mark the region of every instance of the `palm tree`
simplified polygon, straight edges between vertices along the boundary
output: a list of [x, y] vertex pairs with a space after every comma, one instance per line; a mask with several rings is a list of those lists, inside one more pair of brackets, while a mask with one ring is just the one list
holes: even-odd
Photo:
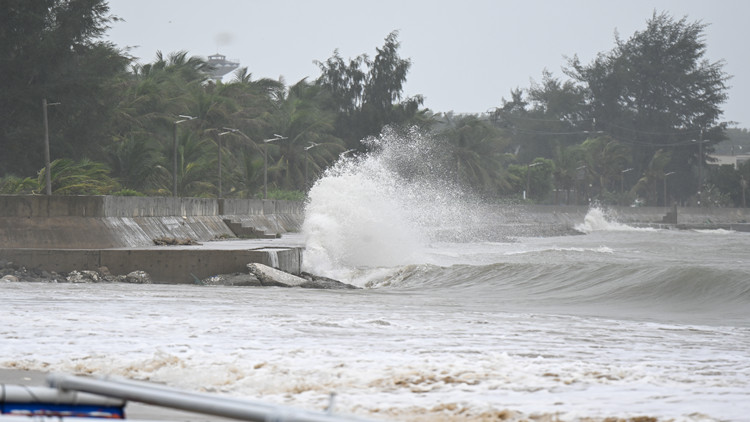
[[659, 194], [663, 190], [659, 187], [663, 186], [667, 166], [671, 159], [672, 152], [662, 149], [657, 150], [643, 174], [643, 175], [632, 189], [636, 194], [645, 196], [648, 204], [656, 206], [658, 203]]
[[124, 187], [143, 192], [153, 188], [157, 175], [156, 170], [161, 157], [154, 143], [141, 134], [133, 134], [126, 138], [117, 140], [111, 144], [108, 150], [109, 165], [112, 170], [112, 174]]
[[586, 163], [588, 171], [594, 178], [597, 184], [597, 188], [603, 191], [613, 192], [617, 189], [615, 184], [619, 181], [620, 171], [628, 167], [630, 162], [631, 152], [629, 148], [624, 144], [605, 136], [586, 139], [581, 146], [586, 154]]
[[[119, 188], [119, 184], [109, 176], [109, 169], [102, 163], [92, 161], [85, 158], [77, 162], [69, 159], [58, 159], [52, 162], [50, 166], [50, 172], [52, 184], [52, 193], [58, 195], [104, 195], [109, 194], [115, 191]], [[39, 173], [37, 182], [41, 186], [46, 185], [46, 169], [42, 169]]]
[[[306, 190], [305, 166], [311, 174], [317, 173], [338, 158], [338, 154], [345, 150], [343, 143], [333, 136], [335, 117], [333, 112], [322, 108], [328, 94], [321, 86], [308, 83], [305, 78], [289, 88], [281, 99], [271, 119], [273, 132], [284, 135], [288, 139], [268, 144], [272, 164], [269, 168], [277, 186], [291, 190]], [[304, 149], [314, 143], [316, 148]]]
[[448, 144], [449, 148], [455, 182], [460, 185], [471, 187], [480, 192], [487, 194], [495, 195], [501, 192], [508, 192], [512, 190], [511, 177], [505, 169], [505, 150], [509, 144], [508, 139], [503, 136], [501, 131], [493, 126], [488, 120], [481, 119], [474, 115], [461, 116], [456, 119], [450, 114], [444, 116], [447, 127], [439, 132], [439, 136]]
[[[177, 174], [177, 196], [207, 197], [213, 195], [216, 190], [215, 185], [208, 180], [213, 180], [215, 164], [213, 151], [215, 147], [212, 140], [204, 137], [199, 133], [192, 131], [179, 131], [177, 154], [178, 161]], [[162, 159], [161, 163], [157, 168], [158, 172], [156, 194], [167, 195], [171, 193], [172, 171], [171, 154], [162, 154], [168, 159]], [[173, 146], [169, 145], [170, 151]]]

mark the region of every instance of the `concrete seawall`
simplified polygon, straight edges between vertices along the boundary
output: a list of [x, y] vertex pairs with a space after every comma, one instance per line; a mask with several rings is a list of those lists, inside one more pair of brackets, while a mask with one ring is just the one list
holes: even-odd
[[224, 220], [231, 220], [254, 228], [259, 231], [274, 234], [298, 231], [303, 221], [303, 203], [290, 201], [186, 198], [92, 196], [0, 196], [0, 240], [3, 248], [35, 248], [96, 249], [151, 246], [154, 239], [163, 237], [184, 238], [202, 241], [235, 236]]
[[[272, 265], [287, 272], [300, 273], [301, 249], [293, 247], [271, 249], [260, 246], [246, 249], [228, 248], [211, 248], [211, 240], [236, 237], [227, 222], [233, 222], [271, 236], [298, 231], [303, 221], [303, 203], [290, 201], [186, 198], [90, 196], [0, 196], [0, 258], [28, 268], [40, 268], [52, 271], [93, 270], [105, 266], [114, 274], [125, 274], [137, 270], [146, 270], [157, 282], [178, 283], [192, 283], [195, 277], [203, 278], [222, 273], [247, 272], [246, 265], [251, 262]], [[156, 247], [153, 240], [159, 238], [176, 238], [208, 243], [202, 247]]]
[[[0, 258], [31, 268], [39, 268], [61, 272], [107, 267], [114, 274], [124, 274], [137, 270], [146, 270], [156, 281], [172, 283], [192, 283], [195, 277], [203, 278], [216, 274], [246, 271], [246, 264], [253, 262], [271, 266], [277, 262], [277, 268], [293, 273], [299, 273], [301, 264], [301, 249], [296, 246], [274, 246], [271, 240], [246, 249], [211, 247], [211, 241], [218, 238], [230, 238], [236, 236], [231, 227], [244, 226], [273, 235], [299, 231], [304, 219], [303, 203], [289, 201], [191, 198], [84, 196], [0, 196]], [[550, 228], [571, 228], [581, 224], [589, 211], [589, 207], [524, 205], [498, 208], [491, 211], [497, 215], [486, 226], [505, 225], [525, 234], [554, 233]], [[718, 208], [677, 208], [677, 224], [669, 224], [670, 228], [723, 228], [750, 231], [750, 213], [744, 209]], [[661, 226], [669, 209], [661, 207], [613, 207], [608, 214], [621, 223]], [[200, 242], [209, 242], [201, 247], [155, 247], [153, 240], [163, 238], [187, 238]]]
[[301, 248], [289, 247], [275, 248], [272, 252], [269, 248], [247, 249], [207, 249], [173, 248], [162, 248], [132, 249], [0, 249], [0, 257], [28, 268], [40, 268], [65, 273], [84, 270], [98, 270], [105, 266], [110, 273], [124, 275], [137, 270], [146, 271], [156, 283], [190, 284], [195, 282], [195, 278], [202, 279], [218, 274], [247, 273], [247, 263], [258, 263], [278, 268], [290, 273], [299, 274], [301, 262]]
[[[535, 205], [510, 206], [501, 213], [509, 223], [540, 224], [557, 224], [572, 227], [583, 222], [590, 209], [586, 206], [557, 206]], [[744, 224], [750, 222], [750, 210], [739, 208], [677, 207], [677, 222], [671, 224], [700, 225]], [[604, 210], [608, 217], [618, 222], [628, 224], [664, 224], [664, 216], [673, 209], [662, 207], [609, 207]]]

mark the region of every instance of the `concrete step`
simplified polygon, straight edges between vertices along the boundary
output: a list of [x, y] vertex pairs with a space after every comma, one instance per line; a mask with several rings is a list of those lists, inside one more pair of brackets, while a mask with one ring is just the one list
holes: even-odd
[[240, 222], [233, 221], [229, 219], [224, 219], [223, 221], [227, 226], [238, 238], [255, 239], [272, 239], [281, 237], [279, 234], [267, 233], [254, 227], [244, 225]]

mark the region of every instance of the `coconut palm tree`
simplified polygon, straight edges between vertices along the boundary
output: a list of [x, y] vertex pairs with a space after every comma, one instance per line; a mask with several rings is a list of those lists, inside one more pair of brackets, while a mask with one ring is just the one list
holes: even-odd
[[503, 136], [501, 131], [492, 125], [488, 120], [484, 120], [474, 115], [460, 116], [456, 119], [452, 114], [444, 115], [446, 126], [438, 135], [448, 145], [452, 171], [457, 184], [470, 187], [482, 193], [493, 195], [512, 190], [510, 176], [505, 169], [506, 158], [504, 154], [509, 144], [508, 139]]
[[592, 175], [596, 184], [595, 188], [602, 192], [606, 191], [613, 192], [617, 189], [616, 185], [619, 181], [620, 171], [628, 167], [632, 155], [628, 146], [606, 136], [599, 136], [586, 139], [581, 146], [586, 155], [586, 164], [589, 174]]
[[662, 189], [667, 167], [671, 159], [672, 152], [662, 149], [658, 149], [650, 161], [642, 176], [635, 185], [632, 190], [640, 196], [645, 196], [648, 204], [655, 206], [658, 204], [659, 195]]
[[[268, 175], [273, 175], [274, 185], [289, 190], [306, 190], [305, 166], [310, 174], [316, 174], [337, 159], [339, 154], [345, 150], [343, 142], [333, 136], [335, 115], [332, 111], [322, 108], [328, 94], [325, 89], [318, 85], [308, 83], [305, 78], [290, 87], [278, 103], [277, 107], [270, 120], [274, 132], [289, 138], [264, 146], [269, 147], [269, 157], [273, 157]], [[316, 147], [304, 150], [312, 144]]]
[[[50, 166], [50, 171], [52, 186], [52, 193], [56, 195], [104, 195], [109, 194], [119, 189], [119, 184], [109, 176], [109, 170], [105, 164], [93, 161], [84, 158], [77, 162], [69, 159], [58, 159], [53, 161]], [[41, 186], [46, 185], [46, 169], [40, 170], [37, 182]]]

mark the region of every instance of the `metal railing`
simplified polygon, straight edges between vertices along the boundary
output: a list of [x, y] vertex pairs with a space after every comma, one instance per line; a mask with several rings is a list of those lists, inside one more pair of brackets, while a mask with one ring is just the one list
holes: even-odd
[[113, 378], [92, 378], [61, 374], [50, 374], [47, 379], [49, 386], [60, 389], [78, 391], [168, 408], [246, 421], [272, 422], [373, 422], [363, 419], [333, 414], [331, 402], [327, 412], [314, 412], [276, 405], [208, 394], [191, 392], [149, 383]]

